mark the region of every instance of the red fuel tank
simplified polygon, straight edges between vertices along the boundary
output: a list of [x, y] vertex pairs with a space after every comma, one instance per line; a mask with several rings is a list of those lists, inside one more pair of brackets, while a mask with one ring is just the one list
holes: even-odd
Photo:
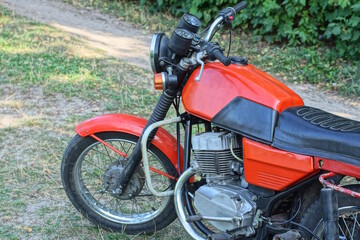
[[204, 71], [200, 81], [196, 83], [195, 78], [199, 75], [200, 68], [196, 69], [190, 77], [183, 90], [182, 95], [182, 101], [186, 111], [198, 117], [209, 121], [230, 102], [237, 97], [241, 97], [275, 110], [280, 113], [285, 109], [294, 106], [304, 106], [303, 100], [297, 94], [282, 83], [274, 78], [251, 65], [242, 65], [232, 64], [227, 67], [218, 62], [212, 62], [205, 65]]

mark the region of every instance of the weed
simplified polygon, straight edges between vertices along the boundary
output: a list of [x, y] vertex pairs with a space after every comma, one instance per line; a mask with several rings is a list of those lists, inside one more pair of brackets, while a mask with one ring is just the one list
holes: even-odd
[[[287, 46], [282, 46], [274, 44], [268, 44], [264, 42], [257, 42], [252, 36], [242, 33], [240, 29], [234, 29], [232, 49], [232, 55], [246, 56], [251, 63], [282, 80], [287, 81], [301, 83], [310, 83], [315, 84], [330, 90], [336, 91], [342, 95], [360, 97], [360, 61], [347, 61], [341, 58], [338, 58], [333, 49], [321, 46], [309, 47], [303, 46], [299, 47]], [[98, 9], [106, 13], [110, 13], [123, 20], [130, 21], [139, 27], [149, 32], [154, 32], [159, 31], [166, 32], [169, 37], [170, 32], [176, 25], [178, 19], [166, 13], [152, 12], [132, 1], [76, 0], [62, 0], [78, 7], [90, 7]], [[226, 49], [228, 45], [228, 37], [225, 30], [221, 34], [216, 36], [216, 40]]]

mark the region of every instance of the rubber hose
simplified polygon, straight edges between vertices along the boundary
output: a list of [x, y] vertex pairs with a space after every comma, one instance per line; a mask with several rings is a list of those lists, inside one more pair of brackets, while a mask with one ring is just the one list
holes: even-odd
[[[140, 137], [134, 148], [125, 165], [123, 170], [123, 174], [121, 174], [117, 180], [116, 184], [117, 188], [121, 190], [125, 189], [131, 178], [131, 177], [135, 172], [137, 168], [140, 164], [142, 158], [141, 145], [141, 139]], [[176, 90], [169, 89], [163, 92], [155, 108], [144, 129], [143, 134], [147, 127], [156, 122], [164, 120], [168, 111], [172, 104], [172, 103], [176, 96], [177, 92]], [[155, 129], [150, 133], [147, 144], [148, 144], [148, 147], [155, 136], [158, 129]]]

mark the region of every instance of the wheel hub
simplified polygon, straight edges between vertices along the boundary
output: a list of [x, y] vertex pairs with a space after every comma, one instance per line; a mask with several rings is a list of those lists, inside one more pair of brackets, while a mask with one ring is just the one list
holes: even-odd
[[123, 173], [126, 160], [118, 161], [114, 162], [110, 164], [103, 177], [103, 185], [105, 190], [115, 197], [122, 200], [127, 200], [133, 197], [138, 195], [142, 190], [145, 182], [145, 175], [143, 169], [139, 166], [131, 178], [127, 186], [121, 195], [114, 193], [116, 182], [119, 177]]

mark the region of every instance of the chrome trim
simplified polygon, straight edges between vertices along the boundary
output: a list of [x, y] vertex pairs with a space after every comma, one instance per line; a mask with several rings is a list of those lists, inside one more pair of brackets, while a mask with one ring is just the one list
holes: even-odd
[[206, 42], [210, 42], [212, 38], [213, 33], [216, 29], [217, 27], [218, 29], [218, 25], [221, 24], [224, 18], [221, 16], [214, 20], [214, 21], [210, 27], [204, 40]]
[[182, 201], [183, 197], [182, 195], [183, 191], [182, 190], [184, 185], [188, 180], [191, 177], [197, 172], [197, 168], [198, 168], [197, 164], [193, 164], [193, 166], [189, 168], [184, 172], [181, 175], [177, 182], [176, 187], [175, 185], [174, 198], [175, 208], [179, 219], [182, 225], [188, 233], [193, 239], [200, 240], [205, 240], [205, 238], [198, 233], [189, 222], [186, 221], [186, 213], [183, 202]]
[[201, 53], [197, 53], [196, 58], [198, 63], [202, 65], [201, 66], [199, 74], [195, 79], [195, 81], [198, 81], [196, 82], [200, 81], [201, 77], [203, 73], [205, 63], [201, 60], [202, 56], [203, 58], [204, 56], [203, 52], [199, 52]]
[[166, 89], [166, 73], [164, 72], [161, 73], [162, 79], [162, 83], [163, 91], [167, 90]]
[[141, 140], [141, 144], [142, 158], [144, 166], [143, 167], [145, 175], [146, 183], [149, 190], [152, 194], [158, 197], [162, 197], [172, 195], [174, 192], [174, 190], [170, 190], [162, 192], [159, 192], [154, 189], [151, 180], [151, 178], [149, 166], [147, 150], [147, 144], [148, 138], [151, 132], [155, 129], [161, 126], [169, 124], [181, 122], [181, 117], [178, 117], [174, 118], [156, 122], [147, 127], [143, 135]]
[[157, 37], [160, 35], [157, 33], [153, 35], [150, 46], [149, 53], [149, 57], [150, 63], [153, 73], [156, 73], [155, 60], [155, 55], [154, 57], [155, 52], [155, 48]]

